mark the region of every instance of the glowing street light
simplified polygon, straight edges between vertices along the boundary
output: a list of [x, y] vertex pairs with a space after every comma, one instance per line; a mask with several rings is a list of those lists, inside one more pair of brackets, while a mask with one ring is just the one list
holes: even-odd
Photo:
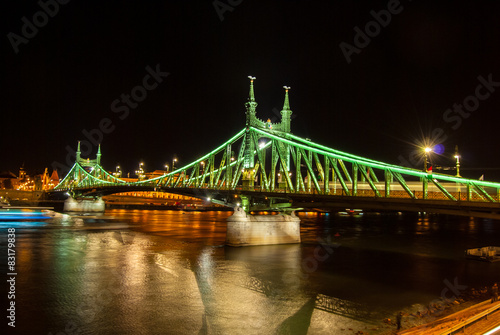
[[172, 171], [176, 170], [175, 169], [175, 163], [177, 162], [177, 158], [173, 158], [172, 163]]
[[114, 173], [113, 171], [113, 176], [118, 177], [118, 178], [121, 177], [122, 172], [120, 166], [121, 165], [117, 165], [115, 171]]
[[424, 150], [424, 171], [428, 172], [427, 171], [428, 159], [428, 155], [431, 151], [432, 153], [432, 148], [428, 147], [427, 146]]
[[456, 160], [456, 168], [457, 174], [456, 172], [456, 177], [461, 177], [459, 173], [460, 163], [460, 156], [458, 152], [458, 147], [456, 144], [455, 149], [455, 153], [454, 157]]
[[138, 177], [139, 180], [144, 179], [145, 176], [144, 171], [144, 163], [142, 162], [140, 162], [139, 167], [139, 169], [135, 171], [135, 173]]

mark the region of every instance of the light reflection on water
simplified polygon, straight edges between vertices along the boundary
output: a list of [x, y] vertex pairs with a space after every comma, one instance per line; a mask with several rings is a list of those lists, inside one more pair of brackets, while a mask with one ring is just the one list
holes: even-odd
[[18, 229], [16, 238], [18, 278], [17, 286], [18, 326], [22, 333], [77, 331], [81, 334], [257, 334], [294, 333], [298, 334], [333, 333], [349, 328], [377, 333], [372, 328], [380, 325], [382, 319], [416, 303], [425, 304], [439, 296], [444, 287], [443, 281], [458, 278], [459, 283], [469, 286], [487, 285], [498, 279], [499, 263], [490, 264], [463, 260], [463, 249], [494, 244], [498, 239], [500, 228], [497, 221], [433, 216], [367, 215], [356, 217], [328, 215], [314, 213], [300, 214], [302, 244], [235, 248], [224, 246], [226, 212], [199, 212], [112, 210], [101, 216], [73, 216]]

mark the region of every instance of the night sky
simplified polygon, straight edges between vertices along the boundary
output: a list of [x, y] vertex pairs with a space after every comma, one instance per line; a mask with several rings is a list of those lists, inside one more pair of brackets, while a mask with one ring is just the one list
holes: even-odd
[[[73, 0], [55, 7], [55, 0], [31, 1], [5, 0], [0, 3], [2, 37], [0, 171], [10, 170], [16, 173], [23, 163], [28, 172], [38, 173], [55, 162], [67, 166], [68, 148], [76, 149], [77, 140], [86, 140], [84, 133], [102, 127], [108, 132], [94, 138], [101, 144], [103, 166], [110, 171], [119, 163], [125, 172], [133, 172], [141, 160], [148, 170], [160, 169], [176, 155], [181, 164], [188, 163], [219, 145], [243, 128], [250, 75], [254, 76], [258, 116], [262, 119], [277, 118], [283, 105], [284, 85], [290, 86], [290, 104], [293, 111], [292, 133], [333, 148], [395, 164], [412, 163], [411, 154], [422, 141], [437, 143], [443, 155], [432, 154], [433, 165], [453, 166], [455, 144], [462, 157], [463, 176], [500, 181], [499, 129], [500, 125], [500, 2], [496, 1], [249, 1], [83, 1]], [[127, 104], [119, 100], [133, 92], [142, 100]], [[154, 71], [160, 72], [157, 83], [152, 77], [143, 82], [145, 76]], [[97, 147], [92, 145], [90, 157], [94, 159]], [[35, 33], [29, 26], [38, 21]], [[52, 15], [42, 14], [45, 6]], [[468, 104], [460, 110], [453, 106]]]

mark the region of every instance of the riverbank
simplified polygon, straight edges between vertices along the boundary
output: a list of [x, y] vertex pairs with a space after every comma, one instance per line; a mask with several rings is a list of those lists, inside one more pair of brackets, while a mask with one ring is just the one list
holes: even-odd
[[[478, 289], [470, 289], [460, 294], [459, 298], [451, 299], [438, 299], [432, 302], [427, 306], [416, 304], [402, 310], [403, 314], [402, 321], [402, 329], [397, 331], [396, 315], [386, 318], [383, 326], [375, 327], [371, 327], [371, 331], [359, 331], [354, 334], [377, 335], [388, 335], [392, 334], [409, 335], [435, 335], [442, 334], [458, 323], [473, 317], [489, 308], [494, 307], [500, 308], [500, 302], [491, 305], [489, 288], [485, 287]], [[476, 323], [478, 324], [467, 328], [474, 329], [481, 329], [488, 326], [492, 322], [480, 324], [481, 320]], [[498, 311], [494, 316], [500, 326], [500, 313]], [[482, 332], [471, 332], [465, 332], [465, 334], [478, 334]]]
[[[458, 327], [464, 326], [464, 329], [459, 331], [464, 334], [482, 334], [492, 329], [500, 324], [500, 314], [498, 311], [500, 308], [500, 302], [491, 303], [491, 299], [488, 299], [441, 318], [428, 323], [405, 330], [396, 334], [407, 335], [418, 335], [422, 334], [427, 335], [434, 335], [447, 334], [459, 330]], [[483, 317], [487, 315], [489, 316], [487, 318]]]

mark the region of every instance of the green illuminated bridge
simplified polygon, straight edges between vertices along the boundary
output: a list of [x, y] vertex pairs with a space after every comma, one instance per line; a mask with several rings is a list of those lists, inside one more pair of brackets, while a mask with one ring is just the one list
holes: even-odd
[[134, 182], [127, 182], [111, 175], [100, 164], [100, 147], [95, 160], [81, 158], [79, 145], [75, 164], [52, 193], [67, 193], [75, 197], [98, 197], [108, 194], [135, 191], [163, 191], [206, 199], [233, 207], [241, 207], [247, 212], [262, 210], [274, 210], [289, 212], [297, 208], [337, 209], [356, 208], [380, 211], [415, 211], [496, 218], [500, 218], [500, 183], [476, 180], [435, 173], [389, 164], [339, 151], [292, 134], [290, 130], [292, 112], [289, 105], [288, 87], [285, 87], [285, 96], [281, 122], [264, 121], [256, 117], [257, 104], [254, 94], [254, 78], [250, 77], [250, 92], [246, 107], [246, 127], [212, 151], [189, 164], [156, 178]]

